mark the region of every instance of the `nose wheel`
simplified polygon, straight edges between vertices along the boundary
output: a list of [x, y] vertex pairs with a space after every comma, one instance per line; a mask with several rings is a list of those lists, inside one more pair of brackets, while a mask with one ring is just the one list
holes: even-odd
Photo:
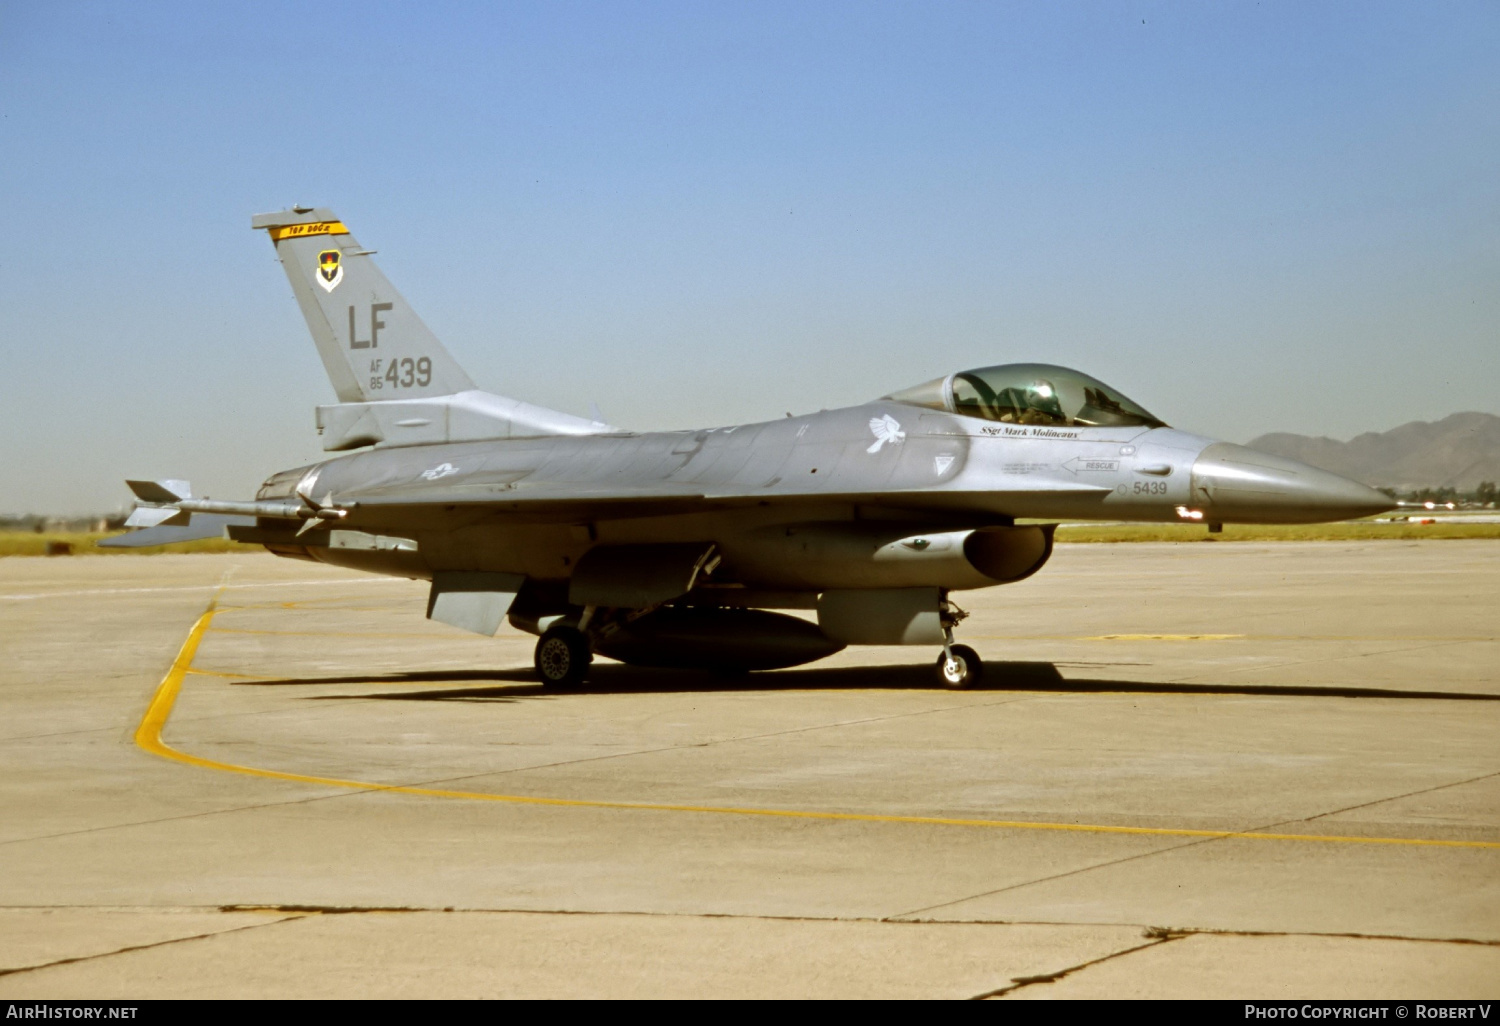
[[959, 690], [972, 687], [981, 679], [983, 672], [983, 664], [977, 653], [970, 646], [949, 644], [938, 657], [936, 664], [936, 670], [940, 683], [948, 689]]
[[976, 651], [967, 646], [954, 644], [954, 628], [969, 614], [960, 608], [944, 592], [940, 602], [944, 640], [943, 649], [936, 662], [936, 674], [941, 685], [947, 689], [960, 690], [975, 686], [983, 675], [983, 664]]
[[543, 685], [552, 688], [570, 688], [582, 683], [586, 676], [592, 660], [592, 653], [586, 637], [579, 629], [570, 626], [554, 625], [545, 632], [537, 643], [534, 654], [534, 663], [536, 675]]

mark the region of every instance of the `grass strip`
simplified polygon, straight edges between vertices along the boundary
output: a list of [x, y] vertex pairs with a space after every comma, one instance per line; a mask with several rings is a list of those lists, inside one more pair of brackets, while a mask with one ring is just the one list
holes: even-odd
[[[99, 548], [97, 544], [102, 539], [115, 536], [125, 532], [50, 532], [0, 531], [0, 556], [93, 555], [250, 552], [264, 551], [261, 546], [230, 541], [221, 537], [142, 548]], [[61, 546], [67, 546], [67, 552], [59, 551]]]

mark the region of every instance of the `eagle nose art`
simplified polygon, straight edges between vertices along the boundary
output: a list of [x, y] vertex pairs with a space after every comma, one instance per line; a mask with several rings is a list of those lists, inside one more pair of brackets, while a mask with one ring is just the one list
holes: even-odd
[[1192, 469], [1193, 496], [1196, 503], [1208, 507], [1214, 516], [1249, 522], [1313, 522], [1351, 519], [1372, 515], [1394, 508], [1395, 502], [1373, 488], [1292, 459], [1272, 455], [1229, 443], [1215, 443], [1201, 451]]

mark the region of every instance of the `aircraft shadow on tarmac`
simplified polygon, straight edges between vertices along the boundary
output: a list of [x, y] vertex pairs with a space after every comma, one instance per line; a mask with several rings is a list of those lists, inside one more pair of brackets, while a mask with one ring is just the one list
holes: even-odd
[[[307, 677], [234, 682], [234, 686], [264, 687], [489, 682], [484, 686], [307, 696], [306, 700], [324, 701], [353, 700], [501, 702], [582, 694], [625, 693], [691, 693], [737, 691], [873, 689], [939, 691], [931, 665], [901, 664], [853, 667], [809, 668], [731, 675], [691, 670], [652, 669], [612, 664], [595, 665], [586, 684], [564, 691], [541, 687], [528, 669], [421, 671], [374, 675]], [[1312, 685], [1201, 684], [1063, 677], [1055, 664], [1048, 662], [988, 662], [982, 679], [971, 691], [1019, 691], [1067, 694], [1113, 693], [1182, 694], [1477, 701], [1500, 701], [1497, 694]]]

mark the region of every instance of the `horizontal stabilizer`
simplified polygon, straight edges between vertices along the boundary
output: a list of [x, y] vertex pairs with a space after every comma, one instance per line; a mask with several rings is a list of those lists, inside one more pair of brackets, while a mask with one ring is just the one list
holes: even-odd
[[144, 502], [155, 503], [170, 503], [191, 497], [191, 487], [188, 481], [170, 479], [159, 481], [126, 480], [126, 484], [137, 498]]
[[602, 434], [620, 430], [597, 420], [592, 421], [478, 390], [469, 390], [452, 395], [420, 399], [396, 399], [320, 406], [315, 409], [317, 426], [325, 451], [342, 451], [371, 445], [394, 446], [526, 437]]

